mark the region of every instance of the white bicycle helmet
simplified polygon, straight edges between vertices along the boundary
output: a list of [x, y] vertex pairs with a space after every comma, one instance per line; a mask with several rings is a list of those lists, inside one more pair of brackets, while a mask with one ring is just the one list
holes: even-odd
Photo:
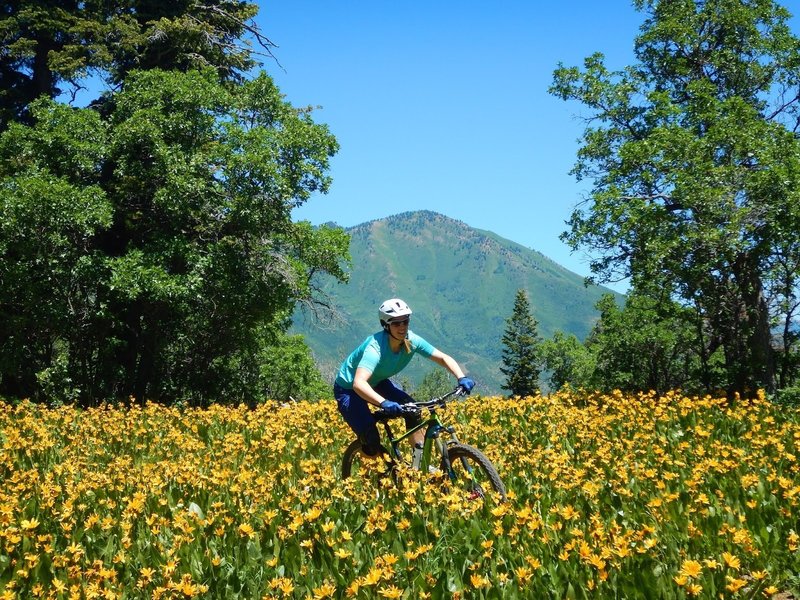
[[406, 316], [410, 316], [412, 312], [409, 306], [402, 300], [398, 298], [393, 298], [382, 303], [379, 308], [379, 317], [381, 325], [384, 327], [388, 326], [389, 322], [395, 319]]

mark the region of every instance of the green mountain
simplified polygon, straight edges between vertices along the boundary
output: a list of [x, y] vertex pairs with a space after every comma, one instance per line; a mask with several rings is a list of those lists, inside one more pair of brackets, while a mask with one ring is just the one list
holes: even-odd
[[[411, 329], [457, 360], [476, 381], [481, 394], [503, 393], [504, 377], [500, 371], [503, 332], [513, 307], [516, 290], [527, 289], [534, 317], [538, 320], [540, 335], [549, 338], [557, 329], [585, 339], [598, 315], [593, 307], [602, 294], [611, 290], [596, 286], [585, 287], [582, 277], [562, 267], [540, 253], [489, 232], [470, 227], [461, 222], [430, 211], [417, 211], [368, 222], [349, 229], [353, 262], [349, 284], [337, 284], [327, 279], [318, 283], [330, 299], [338, 317], [321, 320], [299, 311], [294, 320], [294, 331], [304, 335], [325, 377], [332, 379], [342, 360], [368, 335], [380, 329], [376, 310], [383, 300], [393, 297], [403, 298], [413, 309]], [[419, 356], [396, 379], [407, 378], [415, 387], [430, 370], [439, 367]]]

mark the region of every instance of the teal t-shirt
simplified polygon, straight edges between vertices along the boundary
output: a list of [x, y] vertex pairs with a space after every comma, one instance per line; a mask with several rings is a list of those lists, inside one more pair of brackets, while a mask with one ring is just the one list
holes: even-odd
[[405, 347], [401, 347], [400, 351], [396, 353], [392, 352], [389, 342], [389, 335], [384, 331], [377, 332], [364, 340], [343, 362], [338, 372], [335, 383], [344, 389], [352, 389], [356, 370], [358, 368], [365, 368], [373, 374], [368, 378], [369, 385], [374, 385], [397, 374], [408, 365], [412, 357], [417, 353], [430, 358], [436, 349], [431, 344], [421, 337], [409, 330], [407, 335], [412, 351], [407, 353]]

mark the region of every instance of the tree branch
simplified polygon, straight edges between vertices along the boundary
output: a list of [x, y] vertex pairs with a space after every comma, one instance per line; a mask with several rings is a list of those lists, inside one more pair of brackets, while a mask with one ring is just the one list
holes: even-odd
[[253, 52], [256, 54], [269, 57], [282, 69], [284, 69], [272, 51], [273, 48], [279, 47], [261, 32], [257, 25], [249, 23], [216, 6], [200, 5], [198, 8], [220, 15], [232, 21], [252, 35], [256, 41], [265, 51], [264, 53], [260, 52]]
[[643, 200], [653, 202], [659, 200], [663, 201], [664, 208], [671, 212], [676, 212], [682, 210], [687, 210], [687, 206], [680, 202], [676, 201], [670, 196], [666, 194], [657, 193], [650, 195], [628, 195], [620, 197], [624, 200]]

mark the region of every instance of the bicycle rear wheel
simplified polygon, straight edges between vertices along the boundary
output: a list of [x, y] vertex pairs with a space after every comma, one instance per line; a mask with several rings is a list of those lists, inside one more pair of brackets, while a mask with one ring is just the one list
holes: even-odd
[[491, 462], [482, 452], [471, 446], [459, 443], [453, 443], [448, 446], [447, 450], [450, 467], [449, 472], [443, 459], [442, 469], [449, 477], [449, 486], [462, 490], [470, 500], [484, 500], [493, 492], [497, 494], [502, 502], [506, 500], [506, 489], [497, 471]]
[[343, 480], [353, 476], [375, 477], [379, 478], [387, 474], [393, 474], [393, 463], [389, 458], [389, 453], [381, 444], [379, 453], [374, 456], [368, 456], [362, 452], [362, 443], [358, 440], [354, 440], [346, 449], [343, 455], [341, 470], [341, 476]]

